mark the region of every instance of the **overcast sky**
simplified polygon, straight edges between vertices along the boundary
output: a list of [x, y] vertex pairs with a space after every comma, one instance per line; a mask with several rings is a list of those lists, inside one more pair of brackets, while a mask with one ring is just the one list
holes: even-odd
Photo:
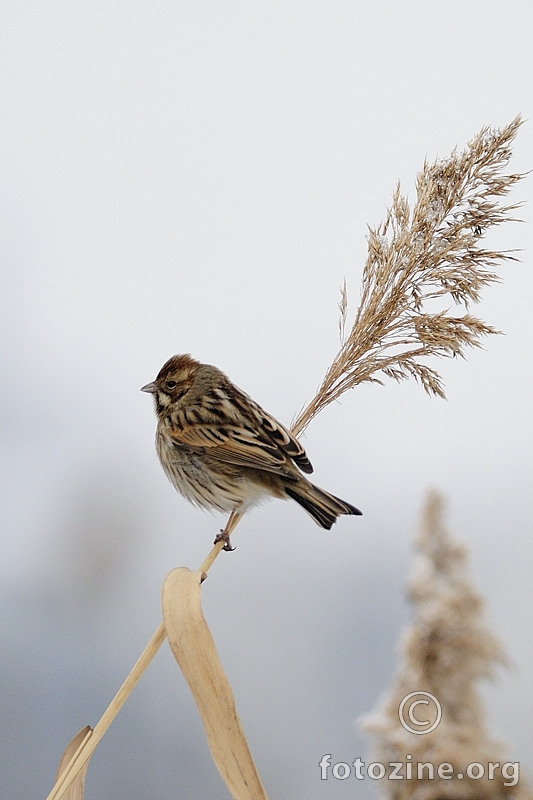
[[[152, 399], [138, 391], [173, 353], [187, 352], [217, 366], [285, 424], [311, 398], [338, 347], [338, 290], [346, 277], [351, 314], [357, 307], [368, 227], [381, 221], [398, 178], [412, 199], [416, 173], [424, 162], [463, 146], [485, 125], [504, 126], [520, 112], [526, 121], [516, 140], [513, 172], [533, 167], [530, 4], [523, 2], [222, 2], [4, 2], [0, 17], [0, 221], [2, 393], [0, 573], [10, 670], [4, 671], [4, 755], [10, 800], [46, 796], [63, 746], [84, 724], [94, 724], [159, 622], [159, 590], [173, 566], [199, 567], [223, 519], [191, 508], [171, 489], [155, 457]], [[515, 667], [485, 692], [492, 731], [508, 743], [509, 757], [533, 773], [530, 709], [533, 693], [531, 487], [532, 446], [531, 177], [513, 193], [526, 224], [507, 224], [490, 241], [500, 248], [522, 248], [521, 262], [501, 268], [502, 283], [485, 292], [479, 315], [504, 333], [464, 360], [436, 363], [444, 377], [448, 400], [429, 399], [416, 384], [366, 386], [353, 391], [312, 423], [304, 439], [319, 484], [363, 509], [363, 518], [344, 518], [327, 534], [293, 503], [270, 502], [248, 514], [235, 534], [236, 553], [219, 557], [204, 591], [206, 613], [231, 678], [250, 743], [271, 799], [353, 797], [351, 782], [319, 782], [318, 760], [326, 752], [339, 762], [363, 756], [369, 742], [354, 728], [355, 717], [372, 709], [394, 670], [396, 640], [409, 613], [402, 593], [412, 555], [412, 541], [425, 491], [433, 485], [448, 497], [448, 526], [470, 547], [472, 574], [487, 603], [487, 617]], [[90, 767], [87, 798], [120, 798], [169, 797], [227, 796], [210, 762], [194, 710], [169, 655], [164, 651]]]

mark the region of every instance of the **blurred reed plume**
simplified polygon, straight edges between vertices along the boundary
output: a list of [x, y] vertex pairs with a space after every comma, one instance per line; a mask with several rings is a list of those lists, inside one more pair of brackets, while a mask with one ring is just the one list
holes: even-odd
[[[382, 785], [385, 795], [396, 800], [427, 800], [453, 798], [483, 798], [487, 800], [510, 796], [521, 800], [532, 799], [533, 795], [524, 778], [518, 779], [519, 765], [504, 758], [502, 745], [491, 738], [485, 726], [483, 705], [477, 691], [478, 680], [492, 676], [495, 665], [505, 663], [502, 647], [483, 622], [483, 601], [471, 585], [467, 572], [467, 550], [453, 539], [443, 526], [443, 500], [435, 491], [427, 496], [417, 545], [418, 555], [409, 586], [409, 596], [414, 608], [414, 618], [401, 643], [401, 662], [392, 686], [380, 703], [379, 708], [363, 720], [363, 726], [375, 739], [372, 758], [388, 766], [392, 762], [401, 762], [405, 769], [407, 753], [412, 756], [412, 780], [383, 780]], [[442, 719], [435, 729], [421, 736], [409, 731], [400, 724], [399, 709], [403, 699], [412, 692], [433, 693], [442, 707]], [[484, 775], [478, 778], [478, 768], [470, 778], [466, 769], [470, 763], [483, 765]], [[440, 764], [452, 765], [447, 778], [439, 777], [437, 770]], [[417, 764], [433, 764], [433, 778], [428, 767], [419, 778]], [[488, 766], [491, 762], [498, 765], [490, 780]], [[424, 708], [414, 717], [422, 719], [430, 713]]]
[[[479, 347], [481, 337], [498, 331], [468, 313], [469, 304], [478, 302], [483, 287], [500, 279], [493, 270], [502, 262], [513, 260], [512, 251], [485, 250], [479, 243], [487, 230], [513, 218], [512, 213], [519, 205], [502, 205], [501, 200], [523, 176], [519, 174], [501, 174], [511, 156], [511, 146], [522, 121], [518, 117], [503, 129], [483, 128], [460, 154], [455, 149], [449, 158], [425, 164], [417, 179], [415, 204], [412, 211], [398, 184], [384, 222], [368, 233], [368, 255], [363, 274], [361, 301], [349, 334], [345, 334], [348, 312], [346, 282], [341, 290], [340, 313], [341, 348], [327, 372], [316, 396], [296, 419], [292, 431], [300, 434], [318, 412], [349, 389], [363, 382], [381, 383], [384, 376], [400, 380], [413, 376], [430, 395], [445, 396], [441, 376], [422, 361], [429, 356], [447, 357], [463, 355], [466, 347]], [[427, 303], [449, 299], [463, 306], [465, 313], [454, 317], [446, 308], [431, 312]]]

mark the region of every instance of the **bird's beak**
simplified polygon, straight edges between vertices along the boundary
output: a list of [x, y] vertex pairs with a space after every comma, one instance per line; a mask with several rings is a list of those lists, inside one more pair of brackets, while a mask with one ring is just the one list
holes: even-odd
[[154, 394], [157, 390], [157, 388], [154, 382], [152, 382], [147, 384], [141, 388], [141, 391]]

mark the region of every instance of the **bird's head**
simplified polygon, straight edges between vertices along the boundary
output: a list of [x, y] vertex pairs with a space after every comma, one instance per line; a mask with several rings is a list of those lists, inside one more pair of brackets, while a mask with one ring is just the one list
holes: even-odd
[[172, 356], [162, 367], [154, 381], [142, 387], [141, 391], [153, 394], [158, 415], [164, 414], [170, 406], [176, 403], [188, 392], [191, 387], [200, 364], [188, 354]]

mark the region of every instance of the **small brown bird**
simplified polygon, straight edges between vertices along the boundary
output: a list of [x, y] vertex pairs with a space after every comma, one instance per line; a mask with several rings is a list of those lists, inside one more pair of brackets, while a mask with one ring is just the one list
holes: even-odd
[[[153, 394], [158, 421], [156, 437], [156, 449], [165, 473], [177, 490], [191, 502], [201, 507], [239, 514], [268, 496], [295, 499], [323, 528], [330, 529], [339, 515], [361, 515], [357, 508], [315, 486], [301, 473], [313, 473], [313, 468], [303, 448], [293, 435], [236, 386], [216, 367], [198, 362], [188, 354], [172, 356], [162, 367], [155, 381], [144, 386], [141, 391]], [[229, 550], [229, 523], [216, 540], [224, 539]]]

